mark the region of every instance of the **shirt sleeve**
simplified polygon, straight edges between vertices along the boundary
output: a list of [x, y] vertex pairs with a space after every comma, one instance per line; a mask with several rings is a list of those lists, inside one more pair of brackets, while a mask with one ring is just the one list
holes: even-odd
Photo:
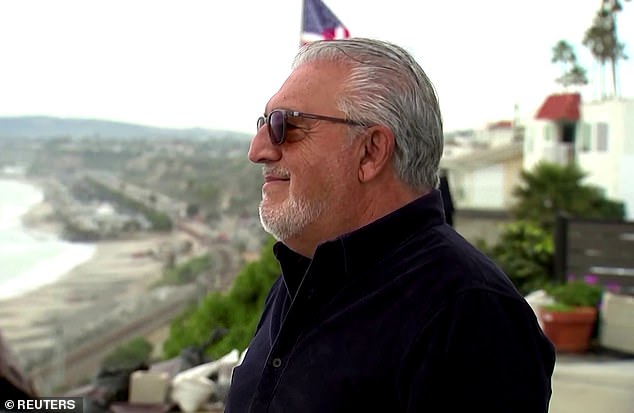
[[519, 297], [511, 297], [483, 290], [472, 290], [463, 293], [437, 313], [433, 320], [424, 328], [415, 344], [404, 360], [401, 370], [401, 392], [402, 412], [463, 412], [467, 411], [533, 413], [547, 412], [551, 393], [551, 380], [555, 359], [553, 347], [541, 330], [530, 307]]

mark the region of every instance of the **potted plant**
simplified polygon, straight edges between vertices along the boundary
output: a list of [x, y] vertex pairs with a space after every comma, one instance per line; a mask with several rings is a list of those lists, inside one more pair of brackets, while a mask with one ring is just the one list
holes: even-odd
[[597, 317], [597, 310], [603, 290], [598, 286], [581, 281], [572, 281], [567, 283], [552, 286], [546, 289], [547, 294], [554, 299], [554, 304], [542, 306], [540, 310], [540, 317], [544, 331], [555, 347], [558, 352], [583, 352], [587, 350], [590, 344], [590, 340]]

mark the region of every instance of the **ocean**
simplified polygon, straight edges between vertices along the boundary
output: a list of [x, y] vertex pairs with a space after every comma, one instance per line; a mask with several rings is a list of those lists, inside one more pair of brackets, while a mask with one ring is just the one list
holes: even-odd
[[53, 234], [38, 232], [24, 228], [21, 224], [21, 216], [27, 212], [31, 207], [42, 201], [43, 195], [39, 188], [20, 181], [4, 179], [0, 179], [0, 300], [19, 295], [44, 285], [52, 283], [81, 263], [91, 259], [97, 247], [93, 244], [67, 242], [57, 237]]

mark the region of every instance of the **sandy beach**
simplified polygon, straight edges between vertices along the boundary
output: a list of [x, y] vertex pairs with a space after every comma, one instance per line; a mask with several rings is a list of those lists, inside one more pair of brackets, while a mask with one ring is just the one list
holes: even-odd
[[[159, 252], [173, 247], [189, 239], [186, 234], [175, 232], [171, 233], [140, 233], [123, 239], [97, 242], [95, 252], [91, 259], [80, 264], [51, 284], [42, 286], [18, 296], [0, 300], [0, 324], [4, 336], [18, 355], [23, 365], [33, 365], [40, 355], [49, 353], [60, 347], [68, 347], [74, 343], [79, 343], [91, 334], [98, 334], [103, 327], [118, 321], [125, 321], [126, 308], [132, 311], [143, 303], [150, 287], [161, 277], [164, 265]], [[52, 206], [44, 202], [33, 207], [22, 219], [28, 229], [58, 234], [62, 227], [51, 218]]]
[[43, 286], [19, 296], [0, 301], [0, 321], [8, 337], [14, 336], [10, 330], [17, 329], [22, 330], [26, 327], [49, 320], [58, 314], [61, 318], [86, 308], [91, 308], [102, 299], [122, 299], [129, 295], [138, 295], [161, 276], [162, 262], [148, 255], [135, 257], [136, 254], [154, 249], [167, 240], [165, 236], [147, 235], [134, 240], [116, 241], [106, 241], [97, 243], [95, 253], [91, 259], [79, 265], [53, 283]]

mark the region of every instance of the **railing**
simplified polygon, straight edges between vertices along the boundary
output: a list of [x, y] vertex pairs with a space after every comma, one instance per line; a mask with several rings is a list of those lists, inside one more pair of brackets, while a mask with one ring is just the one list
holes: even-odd
[[567, 165], [573, 162], [574, 158], [574, 147], [572, 143], [558, 142], [560, 143], [555, 143], [551, 146], [544, 148], [543, 151], [542, 159], [547, 161], [561, 165]]

